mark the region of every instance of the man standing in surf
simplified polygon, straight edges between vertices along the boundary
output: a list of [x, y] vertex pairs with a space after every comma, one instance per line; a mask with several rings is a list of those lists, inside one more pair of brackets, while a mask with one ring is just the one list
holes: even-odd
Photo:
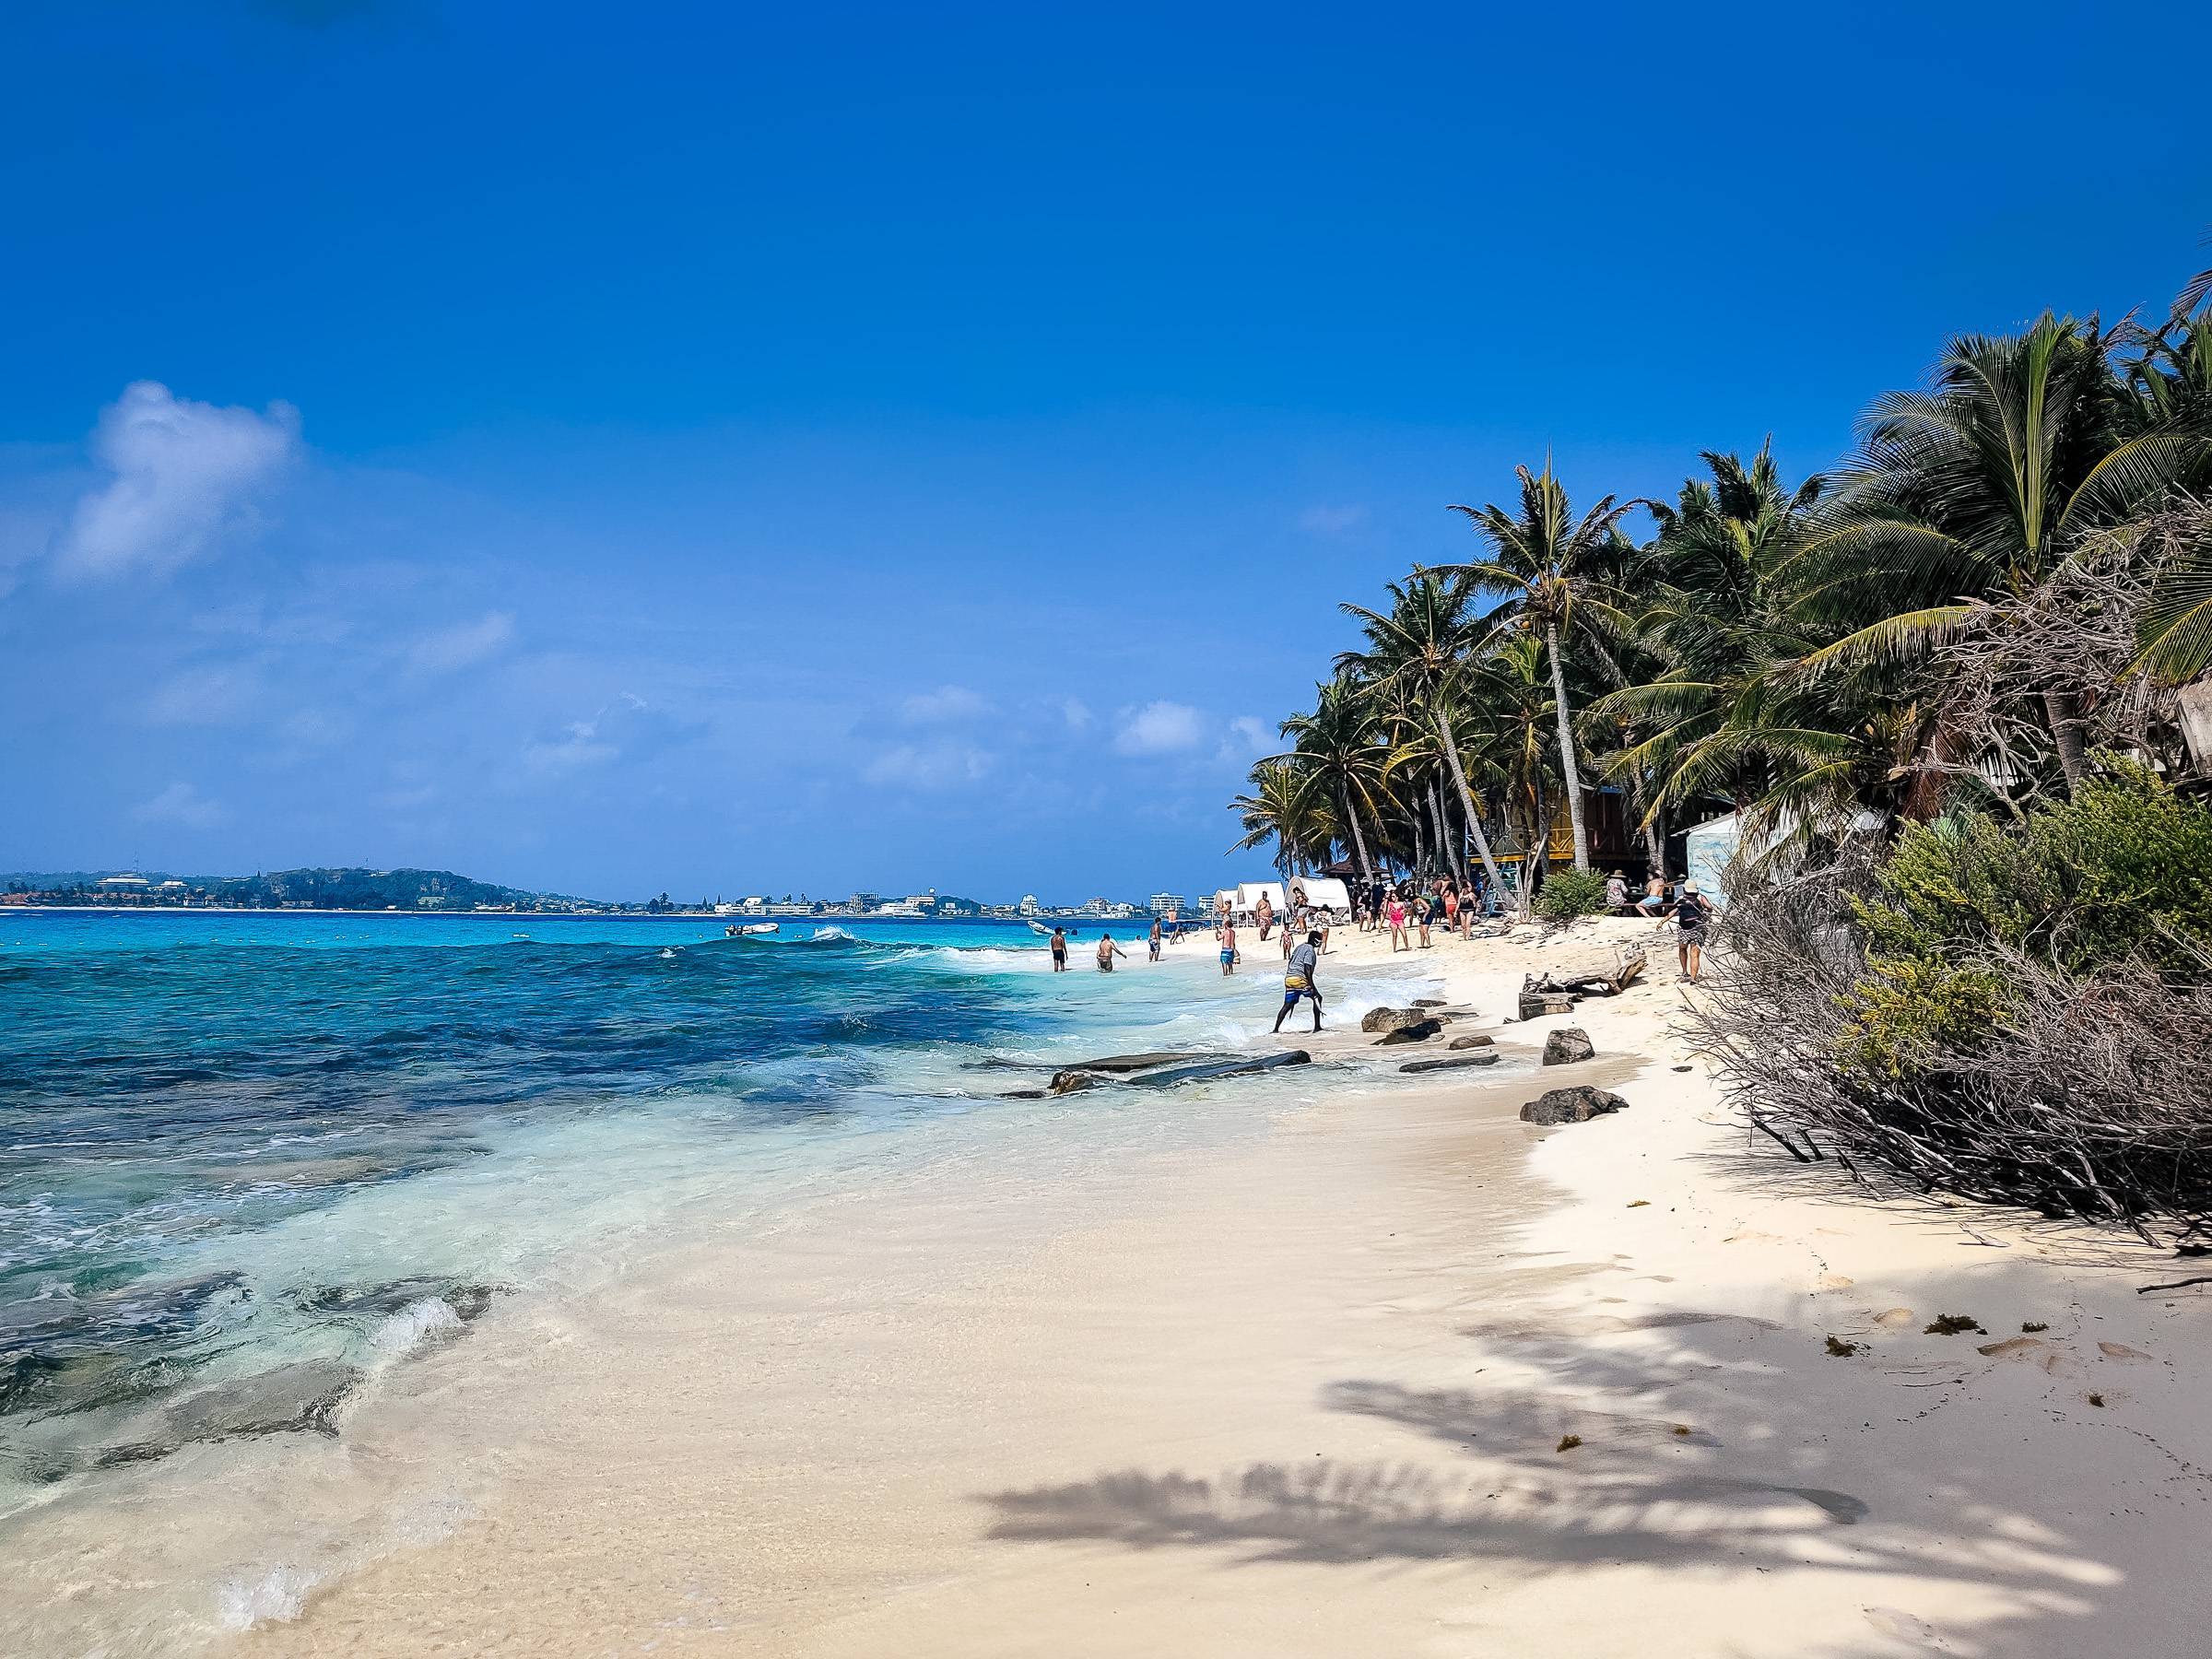
[[1064, 928], [1056, 924], [1052, 932], [1049, 942], [1053, 971], [1059, 972], [1067, 971], [1067, 943]]
[[1291, 951], [1287, 962], [1284, 984], [1284, 1001], [1274, 1025], [1274, 1031], [1279, 1033], [1285, 1019], [1302, 998], [1312, 998], [1313, 1018], [1312, 1031], [1317, 1034], [1322, 1029], [1323, 1003], [1314, 978], [1322, 935], [1318, 930], [1309, 932], [1305, 941]]

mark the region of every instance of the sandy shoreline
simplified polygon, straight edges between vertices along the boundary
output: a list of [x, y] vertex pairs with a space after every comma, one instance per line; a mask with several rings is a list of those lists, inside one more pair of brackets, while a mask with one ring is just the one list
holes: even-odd
[[[1978, 1212], [1870, 1201], [1747, 1142], [1665, 1030], [1678, 998], [1670, 947], [1644, 924], [1584, 924], [1571, 940], [1441, 943], [1411, 964], [1478, 1009], [1512, 1065], [1378, 1093], [1335, 1088], [1218, 1147], [1135, 1150], [1047, 1182], [1009, 1185], [981, 1158], [759, 1235], [701, 1241], [571, 1300], [539, 1303], [417, 1365], [347, 1425], [349, 1473], [413, 1503], [416, 1545], [270, 1603], [236, 1651], [270, 1653], [1224, 1654], [2183, 1654], [2203, 1639], [2194, 1560], [2212, 1535], [2201, 1288], [2138, 1296], [2191, 1270], [2136, 1244]], [[1524, 968], [1625, 936], [1653, 945], [1652, 983], [1569, 1017], [1500, 1026]], [[1557, 1132], [1521, 1125], [1516, 1107], [1555, 1078], [1618, 1088], [1630, 1111]], [[1521, 1064], [1560, 1024], [1587, 1029], [1599, 1058], [1537, 1077]], [[1328, 970], [1384, 956], [1381, 939], [1337, 934]], [[1253, 939], [1244, 971], [1265, 1006], [1279, 958]], [[478, 1477], [422, 1508], [457, 1451]], [[1972, 1314], [1986, 1335], [1924, 1335], [1937, 1313]], [[1833, 1359], [1827, 1335], [1865, 1347]]]

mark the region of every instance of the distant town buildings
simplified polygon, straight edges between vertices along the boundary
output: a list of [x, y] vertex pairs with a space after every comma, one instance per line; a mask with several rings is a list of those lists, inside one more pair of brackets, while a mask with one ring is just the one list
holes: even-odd
[[11, 907], [163, 907], [208, 909], [365, 911], [453, 914], [570, 913], [753, 917], [876, 918], [914, 921], [965, 919], [1131, 921], [1173, 913], [1197, 914], [1206, 905], [1167, 891], [1132, 901], [1095, 896], [1078, 904], [1048, 904], [1030, 892], [1011, 902], [992, 902], [944, 893], [935, 888], [892, 899], [863, 889], [836, 901], [762, 893], [679, 900], [664, 892], [645, 903], [607, 903], [499, 887], [447, 871], [310, 868], [234, 877], [185, 878], [132, 870], [59, 877], [6, 878], [0, 900]]

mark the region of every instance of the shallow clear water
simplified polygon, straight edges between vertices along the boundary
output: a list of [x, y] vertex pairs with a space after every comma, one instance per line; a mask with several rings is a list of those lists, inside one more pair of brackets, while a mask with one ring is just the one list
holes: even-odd
[[[861, 1196], [912, 1159], [944, 1152], [947, 1119], [967, 1119], [959, 1145], [988, 1149], [993, 1113], [1114, 1111], [1090, 1095], [1042, 1104], [1004, 1099], [1055, 1064], [1121, 1046], [1236, 1049], [1264, 1032], [1275, 1006], [1267, 963], [1230, 982], [1211, 971], [1207, 938], [1106, 977], [1088, 968], [1053, 977], [1036, 938], [1021, 926], [785, 923], [773, 939], [727, 940], [710, 920], [109, 914], [0, 916], [0, 1509], [214, 1437], [327, 1429], [332, 1407], [361, 1377], [461, 1328], [497, 1300], [604, 1269], [688, 1215], [739, 1224], [809, 1190]], [[1349, 1016], [1393, 988], [1337, 1006]]]

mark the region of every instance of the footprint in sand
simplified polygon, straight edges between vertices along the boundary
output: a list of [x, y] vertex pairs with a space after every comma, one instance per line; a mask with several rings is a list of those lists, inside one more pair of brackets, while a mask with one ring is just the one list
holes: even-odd
[[2124, 1363], [2141, 1363], [2153, 1361], [2154, 1357], [2143, 1351], [2123, 1344], [2100, 1340], [2098, 1346], [2101, 1354], [2107, 1359]]
[[1851, 1277], [1840, 1274], [1830, 1273], [1822, 1276], [1817, 1282], [1816, 1288], [1820, 1291], [1833, 1291], [1851, 1288], [1855, 1282]]
[[1916, 1315], [1910, 1308], [1893, 1307], [1876, 1315], [1874, 1319], [1875, 1324], [1886, 1329], [1895, 1330], [1911, 1328], [1916, 1323]]
[[1976, 1351], [1986, 1357], [2010, 1360], [2033, 1361], [2042, 1356], [2047, 1345], [2034, 1337], [2022, 1335], [1982, 1346]]

